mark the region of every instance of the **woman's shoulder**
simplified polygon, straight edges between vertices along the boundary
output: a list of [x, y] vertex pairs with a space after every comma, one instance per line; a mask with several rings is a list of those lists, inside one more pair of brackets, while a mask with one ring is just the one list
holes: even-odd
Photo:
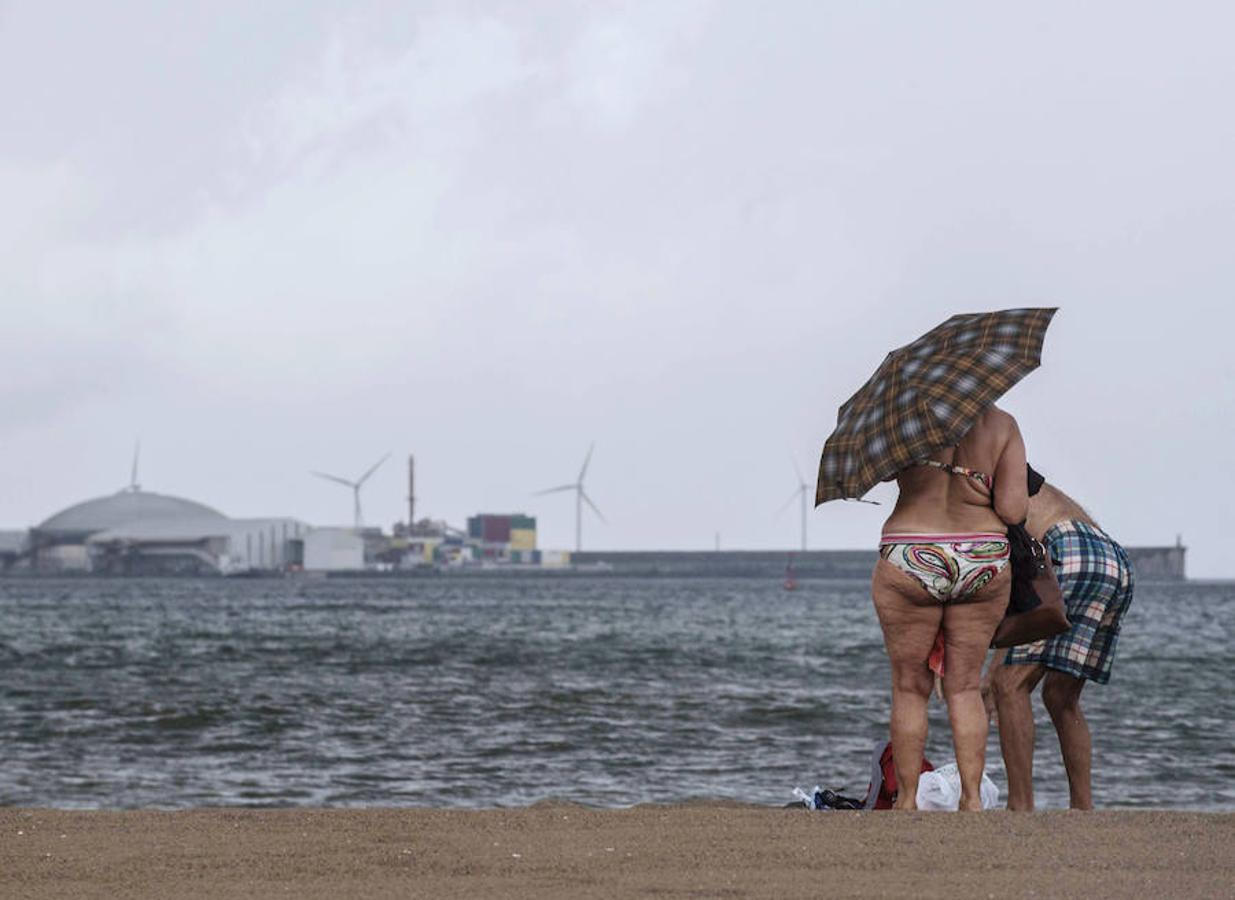
[[985, 410], [970, 433], [973, 437], [979, 439], [983, 443], [992, 442], [998, 445], [1004, 445], [1015, 436], [1019, 435], [1019, 427], [1015, 418], [1009, 413], [995, 406], [992, 406]]
[[968, 465], [993, 473], [995, 467], [1007, 448], [1021, 437], [1015, 418], [1004, 410], [992, 406], [984, 411], [960, 443], [959, 448]]
[[1011, 414], [995, 405], [991, 405], [983, 413], [980, 419], [980, 423], [992, 429], [1010, 431], [1018, 429], [1016, 420]]

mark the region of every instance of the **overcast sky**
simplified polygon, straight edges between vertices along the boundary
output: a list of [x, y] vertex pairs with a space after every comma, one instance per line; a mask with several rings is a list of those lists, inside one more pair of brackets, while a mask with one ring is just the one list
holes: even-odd
[[[74, 501], [122, 488], [138, 436], [144, 488], [196, 498], [234, 516], [292, 515], [317, 524], [350, 523], [349, 492], [307, 474], [313, 468], [352, 478], [390, 450], [363, 494], [367, 522], [386, 526], [406, 516], [405, 455], [417, 454], [419, 513], [460, 523], [477, 510], [536, 514], [543, 548], [573, 545], [574, 507], [569, 495], [532, 496], [536, 490], [574, 480], [590, 442], [597, 442], [586, 488], [609, 522], [584, 521], [585, 548], [712, 548], [791, 548], [799, 542], [797, 505], [776, 516], [795, 488], [794, 460], [810, 483], [838, 407], [892, 350], [954, 313], [1030, 305], [1059, 306], [1040, 368], [1006, 396], [1037, 467], [1086, 505], [1114, 536], [1131, 545], [1188, 543], [1192, 576], [1235, 576], [1229, 548], [1235, 379], [1235, 117], [1230, 115], [1235, 17], [1227, 3], [749, 3], [223, 2], [0, 3], [0, 189], [1, 527], [27, 527]], [[872, 547], [889, 508], [832, 502], [810, 513], [811, 547]]]

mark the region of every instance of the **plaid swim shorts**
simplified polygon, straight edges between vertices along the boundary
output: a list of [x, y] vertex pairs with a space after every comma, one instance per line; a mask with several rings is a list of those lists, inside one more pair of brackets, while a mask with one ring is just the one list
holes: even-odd
[[1072, 626], [1069, 631], [1053, 638], [1010, 648], [1005, 660], [1005, 664], [1037, 664], [1101, 684], [1108, 682], [1122, 619], [1130, 604], [1133, 592], [1133, 571], [1125, 550], [1097, 527], [1081, 521], [1067, 521], [1053, 526], [1043, 535], [1043, 542], [1055, 565]]

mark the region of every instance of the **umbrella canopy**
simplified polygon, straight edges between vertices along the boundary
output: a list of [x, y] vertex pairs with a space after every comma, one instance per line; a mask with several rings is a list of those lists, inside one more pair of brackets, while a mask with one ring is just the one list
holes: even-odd
[[840, 408], [836, 428], [824, 445], [817, 482], [816, 506], [831, 499], [857, 499], [898, 471], [940, 449], [955, 445], [970, 429], [980, 414], [1027, 374], [1039, 366], [1045, 332], [1057, 308], [1025, 308], [985, 313], [956, 315], [909, 344], [890, 353], [869, 380]]

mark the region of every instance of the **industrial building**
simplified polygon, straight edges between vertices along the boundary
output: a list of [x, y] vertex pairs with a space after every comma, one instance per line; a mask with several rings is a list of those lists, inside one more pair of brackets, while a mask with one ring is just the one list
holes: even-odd
[[26, 557], [28, 546], [29, 532], [24, 530], [0, 530], [0, 571], [9, 569]]
[[0, 532], [0, 568], [46, 574], [173, 575], [238, 575], [303, 571], [314, 573], [411, 570], [425, 568], [455, 568], [476, 565], [565, 565], [568, 557], [558, 553], [542, 556], [536, 545], [536, 519], [524, 514], [479, 514], [468, 519], [466, 531], [450, 527], [446, 522], [423, 519], [411, 527], [398, 525], [392, 537], [373, 527], [314, 527], [291, 517], [234, 519], [203, 503], [182, 497], [142, 490], [136, 483], [116, 493], [86, 500], [58, 512], [28, 531]]
[[354, 529], [339, 527], [309, 529], [301, 541], [301, 565], [304, 571], [315, 572], [346, 571], [360, 571], [366, 568], [366, 545], [365, 536]]
[[523, 513], [507, 514], [495, 514], [481, 513], [467, 519], [467, 541], [477, 548], [479, 560], [485, 561], [535, 564], [539, 562], [536, 545], [536, 519]]
[[64, 509], [30, 530], [20, 561], [39, 573], [166, 574], [234, 574], [299, 568], [303, 563], [303, 538], [312, 530], [304, 523], [292, 518], [232, 519], [205, 504], [179, 497], [141, 490], [134, 487], [106, 496], [90, 499]]
[[[304, 571], [313, 573], [461, 569], [572, 569], [650, 575], [774, 576], [786, 566], [786, 553], [778, 551], [722, 552], [592, 552], [542, 551], [537, 545], [537, 520], [523, 513], [479, 513], [468, 518], [463, 531], [439, 519], [415, 519], [414, 460], [408, 457], [408, 524], [397, 523], [390, 536], [375, 528], [355, 527], [313, 527], [292, 517], [234, 519], [205, 504], [185, 498], [142, 490], [136, 482], [136, 458], [131, 486], [121, 491], [68, 506], [28, 531], [0, 530], [0, 569], [49, 574], [90, 573], [128, 575], [239, 575]], [[800, 552], [791, 555], [799, 576], [853, 579], [869, 575], [873, 550]], [[1174, 546], [1128, 548], [1139, 577], [1150, 580], [1184, 580], [1186, 549], [1178, 538]], [[358, 510], [360, 478], [353, 486]]]

